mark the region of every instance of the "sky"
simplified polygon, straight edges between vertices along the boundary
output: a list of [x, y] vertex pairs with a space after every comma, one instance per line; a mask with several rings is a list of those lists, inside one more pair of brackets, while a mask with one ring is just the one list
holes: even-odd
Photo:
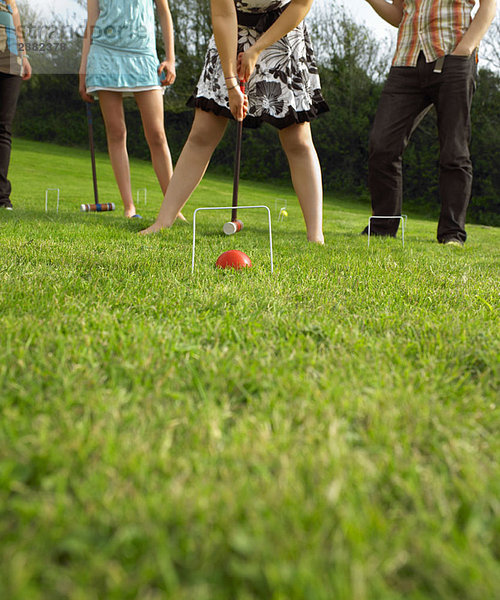
[[49, 16], [54, 13], [57, 12], [63, 16], [67, 13], [69, 15], [76, 13], [84, 18], [85, 18], [85, 10], [74, 0], [44, 0], [43, 2], [39, 0], [18, 0], [18, 3], [24, 3], [31, 6], [43, 16]]
[[345, 0], [340, 2], [351, 14], [356, 21], [370, 26], [370, 28], [374, 34], [384, 36], [390, 35], [396, 37], [397, 29], [390, 25], [378, 16], [369, 4], [364, 0]]

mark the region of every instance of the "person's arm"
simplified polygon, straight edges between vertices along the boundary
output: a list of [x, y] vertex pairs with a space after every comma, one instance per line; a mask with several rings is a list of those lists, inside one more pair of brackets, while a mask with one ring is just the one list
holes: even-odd
[[311, 8], [313, 0], [291, 0], [288, 6], [270, 28], [261, 35], [251, 47], [244, 52], [240, 53], [238, 57], [238, 73], [241, 79], [248, 80], [252, 73], [259, 56], [261, 52], [279, 40], [301, 23]]
[[31, 78], [32, 72], [31, 66], [27, 57], [25, 47], [26, 49], [22, 28], [19, 12], [16, 4], [15, 0], [11, 0], [10, 3], [12, 10], [12, 16], [17, 38], [18, 48], [21, 49], [22, 63], [22, 80], [28, 80]]
[[88, 14], [86, 28], [84, 34], [84, 36], [81, 61], [79, 71], [79, 91], [80, 95], [85, 102], [93, 102], [93, 98], [87, 94], [85, 81], [86, 77], [87, 60], [91, 42], [91, 36], [99, 15], [99, 11], [98, 0], [87, 0], [87, 12]]
[[389, 3], [385, 0], [365, 0], [370, 4], [377, 14], [394, 27], [399, 27], [403, 16], [403, 0], [392, 0], [392, 3]]
[[165, 59], [158, 68], [158, 73], [160, 77], [163, 72], [165, 77], [161, 80], [163, 85], [169, 85], [173, 84], [176, 78], [175, 59], [174, 36], [173, 23], [169, 7], [168, 0], [155, 0], [158, 15], [162, 31], [165, 49]]
[[480, 0], [480, 6], [468, 29], [459, 43], [452, 53], [453, 55], [470, 56], [478, 46], [492, 22], [496, 14], [496, 0]]
[[235, 5], [233, 0], [211, 0], [212, 23], [216, 45], [217, 47], [228, 92], [230, 110], [236, 120], [242, 120], [246, 115], [248, 108], [246, 96], [240, 91], [237, 67], [237, 44], [238, 32], [237, 19]]

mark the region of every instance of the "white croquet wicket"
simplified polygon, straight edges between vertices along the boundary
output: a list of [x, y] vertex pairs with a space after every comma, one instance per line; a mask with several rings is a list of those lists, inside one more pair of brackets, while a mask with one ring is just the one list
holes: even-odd
[[371, 219], [398, 219], [401, 221], [402, 239], [402, 244], [404, 248], [405, 242], [405, 230], [407, 223], [408, 217], [404, 214], [402, 215], [387, 216], [373, 215], [369, 217], [368, 226], [368, 247], [370, 246], [371, 226]]
[[145, 205], [147, 205], [147, 188], [137, 189], [136, 199], [137, 197], [137, 205], [139, 205], [141, 196], [141, 192], [143, 194], [144, 204]]
[[48, 212], [48, 206], [49, 192], [57, 192], [56, 211], [57, 213], [59, 209], [60, 193], [60, 189], [58, 188], [47, 188], [45, 192], [45, 212]]
[[[268, 217], [269, 237], [270, 263], [271, 273], [273, 273], [274, 266], [273, 261], [272, 231], [272, 229], [270, 208], [264, 205], [256, 205], [254, 206], [239, 206], [237, 210], [256, 209], [263, 209], [267, 211]], [[192, 257], [192, 273], [194, 273], [195, 259], [196, 233], [196, 216], [199, 211], [209, 211], [228, 210], [232, 210], [233, 207], [202, 207], [196, 209], [193, 214], [193, 234]]]
[[[287, 206], [288, 202], [287, 199], [275, 198], [275, 212], [279, 222], [284, 220], [284, 216], [283, 211], [287, 211]], [[284, 202], [284, 206], [281, 206], [278, 211], [278, 203], [281, 204]]]

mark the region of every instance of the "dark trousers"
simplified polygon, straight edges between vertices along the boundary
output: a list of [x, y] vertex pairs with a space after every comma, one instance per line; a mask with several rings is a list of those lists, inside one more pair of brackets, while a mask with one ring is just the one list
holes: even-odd
[[11, 189], [11, 185], [7, 177], [10, 162], [11, 148], [12, 124], [14, 117], [22, 81], [21, 77], [0, 72], [0, 206], [11, 206], [10, 197]]
[[[475, 53], [470, 57], [446, 55], [441, 73], [434, 72], [436, 62], [426, 63], [422, 52], [415, 67], [392, 67], [383, 90], [370, 137], [369, 184], [374, 215], [401, 215], [403, 190], [402, 179], [402, 156], [412, 133], [433, 104], [436, 108], [440, 150], [440, 165], [439, 185], [441, 209], [437, 233], [438, 241], [443, 242], [451, 238], [466, 241], [465, 222], [466, 213], [471, 194], [472, 170], [469, 149], [471, 131], [470, 120], [470, 109], [476, 81], [476, 66]], [[381, 220], [372, 219], [372, 230], [374, 234], [393, 235], [397, 232], [400, 220]]]

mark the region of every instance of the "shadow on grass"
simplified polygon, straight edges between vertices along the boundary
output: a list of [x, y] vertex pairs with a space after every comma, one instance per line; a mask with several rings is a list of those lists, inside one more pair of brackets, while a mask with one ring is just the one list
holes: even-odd
[[112, 212], [90, 213], [84, 213], [76, 210], [70, 213], [68, 210], [62, 210], [58, 212], [54, 210], [45, 211], [45, 210], [28, 209], [20, 208], [9, 214], [9, 222], [20, 222], [46, 224], [50, 223], [75, 226], [94, 227], [96, 226], [109, 228], [114, 230], [135, 231], [139, 231], [148, 226], [150, 219], [146, 218], [142, 219], [129, 219], [117, 215]]

